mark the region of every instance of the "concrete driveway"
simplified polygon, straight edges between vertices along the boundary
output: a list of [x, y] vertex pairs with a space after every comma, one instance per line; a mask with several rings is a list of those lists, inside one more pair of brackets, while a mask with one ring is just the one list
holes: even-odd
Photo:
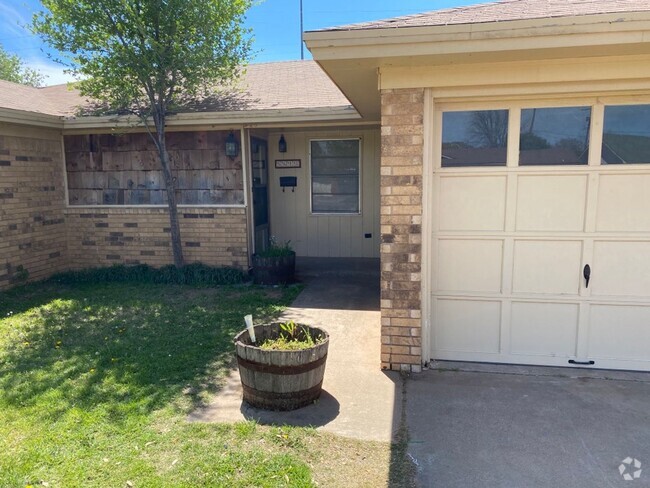
[[[423, 487], [463, 488], [518, 487], [650, 487], [650, 374], [552, 368], [534, 368], [456, 363], [440, 363], [434, 369], [412, 377], [407, 381], [406, 412], [410, 435], [409, 452], [417, 465], [419, 485]], [[624, 474], [633, 478], [626, 481]]]

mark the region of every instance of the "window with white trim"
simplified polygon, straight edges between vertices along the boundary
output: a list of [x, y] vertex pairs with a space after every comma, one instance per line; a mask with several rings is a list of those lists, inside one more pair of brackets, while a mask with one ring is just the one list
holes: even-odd
[[442, 167], [485, 166], [505, 166], [507, 155], [508, 131], [508, 110], [475, 110], [471, 111], [456, 111], [443, 113], [442, 130]]
[[311, 208], [313, 214], [360, 214], [360, 139], [329, 139], [327, 140], [311, 140], [310, 145], [311, 173]]
[[589, 136], [591, 120], [591, 107], [587, 106], [572, 107], [526, 108], [521, 111], [520, 138], [520, 152], [519, 165], [524, 166], [569, 165], [584, 165], [588, 164], [589, 146]]
[[604, 113], [604, 125], [602, 149], [602, 164], [621, 164], [650, 163], [650, 105], [630, 105], [606, 106]]

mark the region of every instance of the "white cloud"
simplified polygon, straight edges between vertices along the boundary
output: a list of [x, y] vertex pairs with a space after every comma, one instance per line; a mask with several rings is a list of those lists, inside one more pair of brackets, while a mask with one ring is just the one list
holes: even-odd
[[47, 86], [55, 85], [75, 81], [73, 76], [64, 72], [64, 67], [56, 63], [48, 62], [39, 59], [25, 60], [25, 65], [30, 68], [35, 69], [45, 76], [44, 85]]
[[28, 22], [26, 18], [17, 10], [4, 3], [0, 3], [0, 18], [2, 18], [2, 22], [4, 29], [10, 30], [12, 34], [21, 36], [26, 34], [24, 27]]

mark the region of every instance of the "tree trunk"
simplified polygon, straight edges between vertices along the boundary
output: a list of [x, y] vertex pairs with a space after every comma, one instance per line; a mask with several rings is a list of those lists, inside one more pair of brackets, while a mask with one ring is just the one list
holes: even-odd
[[177, 268], [184, 266], [184, 260], [176, 197], [175, 190], [175, 185], [170, 166], [169, 156], [166, 149], [165, 134], [163, 129], [158, 128], [157, 130], [159, 155], [167, 196], [170, 225], [171, 235], [171, 242], [174, 264]]

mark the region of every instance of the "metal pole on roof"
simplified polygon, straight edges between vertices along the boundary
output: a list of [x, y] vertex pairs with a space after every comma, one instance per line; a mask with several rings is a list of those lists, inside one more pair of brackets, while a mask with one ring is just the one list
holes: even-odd
[[301, 42], [300, 40], [301, 48], [301, 60], [304, 60], [304, 47], [303, 26], [303, 0], [300, 0], [300, 28]]

